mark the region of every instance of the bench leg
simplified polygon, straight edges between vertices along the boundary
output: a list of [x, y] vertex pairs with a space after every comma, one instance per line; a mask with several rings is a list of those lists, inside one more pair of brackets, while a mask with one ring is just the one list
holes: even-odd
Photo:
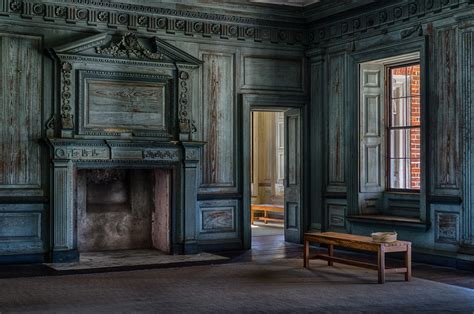
[[407, 271], [405, 274], [405, 281], [410, 281], [411, 279], [411, 246], [409, 245], [407, 246], [407, 250], [405, 253], [405, 265], [407, 269]]
[[309, 268], [309, 241], [304, 240], [304, 266], [305, 268]]
[[385, 252], [383, 246], [379, 249], [378, 254], [378, 283], [381, 284], [385, 283]]
[[[334, 246], [331, 244], [329, 244], [328, 247], [328, 253], [329, 257], [333, 257], [334, 251], [333, 253], [334, 249]], [[328, 260], [328, 266], [333, 266], [333, 262], [332, 260]]]

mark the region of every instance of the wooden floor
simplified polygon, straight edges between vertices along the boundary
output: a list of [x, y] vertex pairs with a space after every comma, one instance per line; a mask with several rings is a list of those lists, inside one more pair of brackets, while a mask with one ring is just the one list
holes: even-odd
[[[283, 236], [261, 236], [252, 238], [252, 249], [243, 253], [235, 252], [233, 254], [223, 253], [231, 258], [231, 262], [238, 262], [268, 260], [278, 258], [301, 258], [301, 264], [303, 267], [303, 246], [298, 244], [286, 243]], [[431, 265], [418, 263], [413, 263], [412, 268], [413, 276], [419, 278], [443, 283], [467, 288], [474, 289], [474, 272], [463, 271], [452, 268]], [[335, 255], [365, 262], [372, 262], [376, 261], [376, 255], [371, 256], [366, 254], [337, 250], [336, 248]], [[401, 266], [404, 260], [392, 259], [387, 259], [387, 265], [391, 267]], [[325, 252], [325, 249], [321, 249], [316, 247], [311, 247], [312, 254], [321, 251]]]
[[[252, 250], [245, 251], [225, 252], [215, 253], [230, 258], [229, 263], [259, 261], [265, 262], [274, 259], [286, 258], [293, 259], [297, 258], [301, 260], [301, 267], [303, 267], [303, 246], [298, 244], [286, 243], [282, 235], [276, 236], [261, 236], [252, 238]], [[413, 276], [419, 278], [467, 288], [474, 289], [474, 272], [462, 271], [452, 268], [435, 266], [426, 264], [413, 263]], [[32, 265], [0, 265], [0, 278], [30, 277], [39, 276], [51, 276], [64, 274], [68, 273], [59, 273], [41, 264], [36, 264]], [[339, 256], [367, 262], [376, 260], [376, 257], [352, 252], [342, 251], [336, 249], [335, 254]], [[402, 260], [388, 259], [387, 266], [394, 267], [402, 264]], [[319, 250], [323, 251], [323, 249], [312, 247], [312, 254], [314, 254]], [[149, 268], [163, 268], [161, 266]], [[193, 266], [193, 264], [189, 264], [186, 266]], [[130, 270], [135, 269], [131, 266]]]

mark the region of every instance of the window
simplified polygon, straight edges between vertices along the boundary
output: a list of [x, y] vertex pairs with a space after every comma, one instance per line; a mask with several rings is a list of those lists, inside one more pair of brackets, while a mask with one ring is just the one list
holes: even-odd
[[387, 110], [388, 114], [387, 123], [387, 185], [390, 190], [420, 190], [421, 168], [420, 164], [421, 156], [421, 114], [420, 91], [420, 64], [407, 65], [388, 67], [387, 71], [389, 78], [386, 82], [390, 85], [386, 88]]
[[422, 141], [421, 130], [423, 122], [422, 116], [421, 89], [421, 69], [418, 52], [401, 56], [377, 60], [360, 64], [359, 96], [359, 201], [361, 212], [394, 212], [399, 211], [401, 216], [415, 210], [419, 192], [422, 188]]

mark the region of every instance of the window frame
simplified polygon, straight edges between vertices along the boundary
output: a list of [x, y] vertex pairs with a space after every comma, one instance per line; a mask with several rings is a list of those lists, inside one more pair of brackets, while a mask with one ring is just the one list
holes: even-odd
[[[424, 122], [422, 105], [421, 100], [422, 96], [421, 91], [423, 87], [422, 84], [421, 72], [423, 71], [421, 61], [420, 59], [413, 59], [400, 62], [384, 64], [385, 80], [384, 85], [385, 115], [384, 113], [385, 124], [384, 122], [385, 134], [384, 138], [385, 146], [385, 192], [390, 193], [405, 193], [420, 194], [422, 188], [420, 183], [420, 189], [402, 189], [392, 188], [390, 183], [391, 179], [390, 173], [390, 159], [391, 153], [390, 146], [390, 130], [397, 129], [419, 129], [422, 142], [425, 137], [421, 136]], [[420, 126], [415, 126], [399, 127], [391, 128], [391, 119], [390, 115], [392, 107], [391, 99], [392, 87], [391, 70], [397, 68], [413, 66], [414, 65], [420, 65], [420, 92], [418, 96], [420, 99]], [[420, 149], [420, 177], [423, 176], [424, 168], [421, 161], [424, 158], [423, 149]]]

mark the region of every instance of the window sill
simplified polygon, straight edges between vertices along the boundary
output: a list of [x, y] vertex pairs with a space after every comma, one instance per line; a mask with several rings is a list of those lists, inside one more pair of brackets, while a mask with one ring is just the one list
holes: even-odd
[[428, 229], [429, 225], [425, 222], [424, 222], [417, 218], [409, 217], [395, 216], [374, 214], [366, 215], [358, 215], [348, 216], [347, 219], [352, 222], [364, 223], [369, 224], [380, 224], [398, 226], [413, 228], [418, 229]]

